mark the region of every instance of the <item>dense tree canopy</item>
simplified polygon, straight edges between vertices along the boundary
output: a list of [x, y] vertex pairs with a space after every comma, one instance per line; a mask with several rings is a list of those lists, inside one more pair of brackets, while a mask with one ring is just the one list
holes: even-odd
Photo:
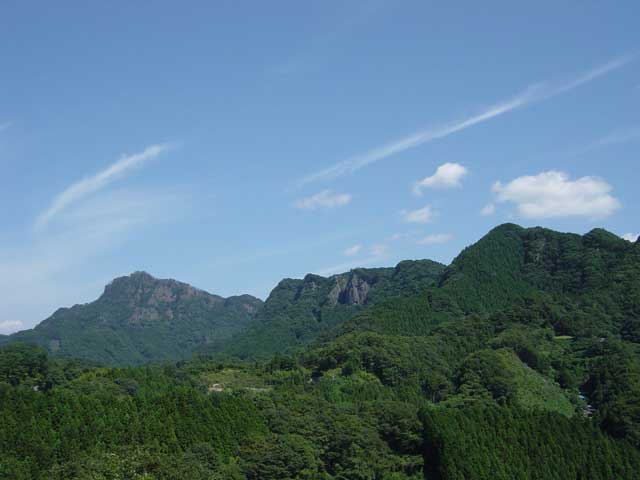
[[226, 353], [202, 349], [202, 355], [174, 364], [116, 368], [56, 357], [33, 345], [13, 343], [0, 348], [0, 479], [229, 479], [244, 480], [321, 479], [325, 480], [492, 479], [636, 479], [640, 470], [640, 247], [599, 229], [582, 236], [503, 225], [466, 250], [434, 281], [435, 263], [404, 262], [394, 269], [363, 269], [343, 278], [310, 276], [301, 281], [283, 280], [259, 315], [259, 323], [234, 339]]

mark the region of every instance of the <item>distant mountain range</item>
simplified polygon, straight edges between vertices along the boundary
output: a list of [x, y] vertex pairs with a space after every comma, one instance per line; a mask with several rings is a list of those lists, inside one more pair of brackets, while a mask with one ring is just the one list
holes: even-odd
[[277, 353], [287, 353], [322, 338], [328, 338], [353, 329], [366, 329], [404, 335], [424, 334], [441, 322], [474, 314], [487, 315], [508, 311], [527, 302], [534, 308], [543, 309], [557, 332], [571, 335], [577, 332], [633, 332], [640, 329], [635, 323], [640, 316], [640, 241], [633, 244], [601, 229], [596, 229], [583, 236], [556, 232], [541, 228], [526, 229], [513, 224], [506, 224], [495, 228], [475, 244], [465, 249], [448, 267], [429, 260], [405, 261], [392, 268], [357, 269], [327, 278], [311, 274], [302, 279], [284, 279], [276, 286], [265, 302], [248, 295], [223, 298], [173, 280], [160, 280], [142, 272], [115, 279], [95, 302], [60, 309], [33, 329], [0, 338], [0, 343], [20, 341], [39, 344], [55, 355], [72, 356], [118, 365], [189, 358], [194, 352], [244, 358], [265, 358]]

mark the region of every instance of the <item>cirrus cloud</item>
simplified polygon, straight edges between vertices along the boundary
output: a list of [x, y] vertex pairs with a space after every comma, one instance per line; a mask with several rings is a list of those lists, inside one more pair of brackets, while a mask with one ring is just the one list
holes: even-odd
[[448, 242], [453, 239], [453, 234], [431, 234], [419, 240], [418, 239], [418, 244], [423, 245], [430, 245], [443, 244]]
[[37, 218], [35, 224], [35, 229], [42, 229], [48, 225], [51, 220], [63, 210], [87, 196], [96, 192], [104, 188], [120, 177], [124, 176], [127, 172], [139, 167], [144, 163], [149, 160], [156, 157], [170, 148], [169, 144], [158, 144], [149, 146], [142, 152], [136, 154], [123, 156], [118, 160], [105, 169], [90, 177], [85, 178], [72, 184], [63, 191], [53, 198], [50, 204]]
[[421, 180], [414, 185], [413, 192], [416, 195], [421, 195], [424, 188], [441, 188], [443, 189], [457, 187], [461, 187], [461, 179], [468, 174], [467, 168], [457, 163], [449, 163], [449, 162], [439, 166], [434, 174]]
[[373, 246], [372, 244], [370, 251], [371, 255], [378, 257], [386, 254], [388, 250], [388, 246], [385, 244], [374, 244]]
[[362, 245], [360, 244], [356, 244], [346, 249], [343, 253], [347, 256], [353, 256], [357, 254], [361, 251], [362, 247]]
[[494, 214], [496, 209], [495, 208], [495, 204], [491, 203], [488, 204], [486, 204], [480, 211], [481, 216], [490, 216]]
[[498, 181], [493, 185], [492, 189], [500, 202], [509, 202], [515, 204], [520, 215], [526, 218], [537, 219], [567, 217], [581, 217], [602, 218], [610, 215], [621, 207], [620, 201], [611, 195], [612, 186], [600, 178], [587, 176], [572, 180], [567, 173], [552, 170], [533, 175], [519, 177], [505, 184]]
[[424, 207], [416, 210], [410, 211], [402, 211], [401, 214], [403, 221], [409, 223], [429, 223], [433, 219], [434, 213], [433, 209], [430, 204]]
[[342, 176], [352, 174], [364, 167], [420, 146], [449, 136], [508, 113], [554, 97], [570, 91], [621, 68], [636, 59], [636, 54], [629, 54], [614, 59], [564, 81], [540, 82], [531, 84], [514, 96], [492, 105], [473, 115], [454, 121], [435, 125], [399, 139], [346, 159], [321, 170], [298, 179], [294, 184], [299, 188], [313, 182], [330, 180]]
[[323, 191], [311, 196], [297, 200], [294, 204], [296, 208], [306, 210], [314, 210], [320, 208], [334, 208], [344, 206], [351, 202], [352, 196], [346, 193], [335, 193], [331, 190], [325, 190]]

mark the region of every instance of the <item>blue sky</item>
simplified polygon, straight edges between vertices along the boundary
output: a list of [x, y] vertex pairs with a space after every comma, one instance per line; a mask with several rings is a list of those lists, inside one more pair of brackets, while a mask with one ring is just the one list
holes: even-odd
[[506, 221], [583, 233], [598, 225], [632, 239], [638, 232], [640, 117], [640, 4], [636, 2], [427, 2], [421, 1], [225, 2], [5, 2], [0, 7], [0, 286], [0, 334], [31, 327], [60, 307], [95, 299], [109, 279], [138, 270], [175, 278], [223, 296], [247, 292], [264, 298], [279, 279], [313, 272], [328, 275], [359, 266], [388, 266], [408, 258], [431, 258], [445, 263], [495, 225]]

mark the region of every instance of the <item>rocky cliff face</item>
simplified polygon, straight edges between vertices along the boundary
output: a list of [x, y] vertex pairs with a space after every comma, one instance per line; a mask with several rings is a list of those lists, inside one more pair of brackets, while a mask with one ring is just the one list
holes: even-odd
[[368, 296], [371, 286], [367, 281], [362, 278], [355, 272], [332, 277], [332, 279], [335, 283], [328, 296], [328, 303], [334, 306], [338, 304], [345, 305], [365, 305], [367, 301]]
[[[190, 285], [170, 279], [157, 279], [145, 272], [136, 272], [128, 276], [117, 278], [105, 287], [104, 293], [97, 301], [102, 303], [119, 305], [130, 311], [130, 315], [124, 319], [131, 325], [141, 325], [165, 319], [171, 320], [178, 316], [186, 303], [192, 303], [196, 302], [205, 308], [211, 308], [220, 304], [224, 304], [225, 299], [196, 288]], [[245, 307], [248, 312], [255, 311], [255, 303], [248, 299]]]
[[416, 294], [435, 284], [445, 267], [439, 263], [426, 260], [400, 262], [395, 268], [376, 268], [358, 269], [328, 277], [310, 274], [301, 279], [284, 279], [274, 289], [269, 296], [262, 311], [258, 314], [254, 323], [216, 350], [244, 358], [268, 356], [276, 352], [282, 352], [313, 340], [323, 333], [355, 316], [365, 307], [390, 298]]
[[210, 294], [202, 290], [196, 288], [188, 284], [171, 279], [157, 279], [145, 272], [135, 272], [131, 275], [117, 278], [107, 285], [101, 298], [107, 298], [113, 301], [120, 301], [131, 304], [146, 302], [153, 305], [158, 305], [164, 303], [170, 303], [197, 297], [205, 298], [212, 303], [225, 300], [222, 297]]

